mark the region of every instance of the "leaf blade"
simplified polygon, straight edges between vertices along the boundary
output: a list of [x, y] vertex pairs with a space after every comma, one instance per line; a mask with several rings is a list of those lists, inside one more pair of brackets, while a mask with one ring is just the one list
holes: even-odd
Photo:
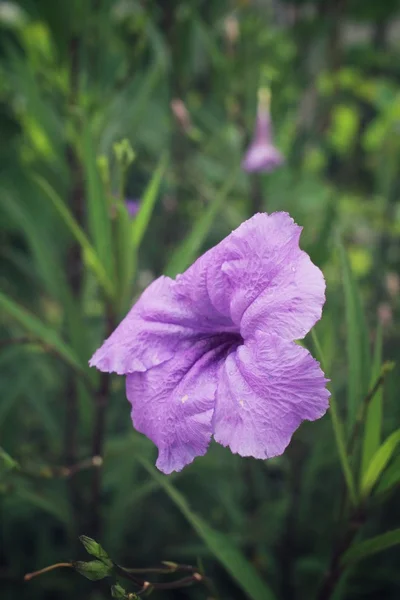
[[157, 472], [154, 468], [147, 460], [142, 457], [138, 456], [137, 459], [180, 510], [199, 536], [225, 568], [241, 587], [249, 598], [253, 600], [276, 600], [275, 596], [270, 588], [260, 577], [251, 563], [247, 562], [238, 548], [231, 544], [227, 537], [221, 533], [214, 530], [200, 517], [191, 510], [186, 500], [176, 488], [170, 483], [166, 477]]
[[392, 457], [395, 450], [400, 442], [400, 428], [388, 437], [374, 454], [368, 468], [361, 481], [361, 493], [364, 497], [369, 494]]
[[374, 537], [354, 545], [342, 556], [342, 564], [347, 566], [350, 563], [358, 561], [390, 548], [396, 545], [400, 544], [400, 528], [399, 528]]

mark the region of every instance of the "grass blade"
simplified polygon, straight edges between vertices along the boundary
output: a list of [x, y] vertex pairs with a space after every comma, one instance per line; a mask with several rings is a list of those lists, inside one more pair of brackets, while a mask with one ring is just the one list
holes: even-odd
[[166, 275], [173, 277], [182, 272], [196, 259], [202, 245], [215, 219], [222, 207], [226, 197], [234, 185], [239, 171], [237, 169], [216, 194], [214, 199], [203, 213], [202, 217], [198, 220], [189, 234], [175, 250], [172, 255], [164, 271]]
[[376, 452], [373, 456], [366, 472], [363, 476], [361, 482], [361, 493], [364, 497], [369, 494], [388, 463], [392, 457], [395, 450], [400, 442], [400, 429], [398, 429], [389, 436]]
[[52, 328], [30, 313], [24, 308], [19, 305], [0, 291], [0, 307], [10, 316], [18, 322], [30, 333], [36, 338], [52, 349], [69, 364], [80, 371], [82, 370], [82, 366], [72, 350], [58, 335]]
[[38, 176], [34, 176], [33, 178], [52, 204], [76, 240], [80, 245], [83, 251], [85, 261], [95, 274], [100, 284], [108, 295], [112, 295], [113, 289], [113, 285], [111, 280], [108, 276], [98, 255], [84, 232], [69, 209], [54, 189], [42, 178]]
[[148, 185], [141, 200], [139, 212], [132, 222], [132, 235], [133, 243], [135, 250], [139, 247], [148, 226], [159, 191], [161, 182], [167, 167], [167, 156], [165, 153], [161, 158], [149, 184]]
[[272, 591], [261, 578], [251, 563], [246, 560], [238, 548], [223, 534], [214, 530], [200, 517], [191, 510], [186, 500], [176, 488], [170, 483], [168, 478], [158, 473], [154, 467], [145, 459], [138, 456], [139, 461], [152, 477], [166, 493], [182, 513], [207, 546], [240, 586], [247, 596], [253, 600], [275, 600], [275, 596]]
[[[383, 408], [382, 404], [383, 400], [383, 390], [381, 386], [375, 394], [368, 407], [365, 422], [361, 464], [361, 479], [367, 470], [373, 456], [379, 448], [381, 440], [381, 433]], [[377, 328], [372, 369], [372, 374], [370, 384], [372, 386], [379, 376], [381, 371], [382, 357], [382, 328], [380, 323]]]
[[106, 272], [109, 279], [114, 283], [114, 259], [111, 218], [108, 200], [101, 180], [96, 161], [96, 154], [90, 130], [87, 124], [83, 134], [83, 162], [85, 175], [88, 222], [89, 232], [97, 255]]
[[[337, 448], [343, 473], [346, 483], [351, 502], [355, 505], [357, 502], [357, 495], [353, 472], [352, 472], [346, 447], [344, 428], [340, 418], [335, 398], [333, 393], [331, 393], [330, 402], [330, 414]], [[322, 368], [326, 373], [326, 366], [321, 346], [314, 328], [311, 332], [311, 334], [317, 356]]]
[[369, 347], [368, 334], [365, 322], [365, 318], [357, 287], [344, 246], [339, 239], [339, 251], [341, 263], [345, 301], [347, 340], [348, 384], [348, 420], [347, 425], [349, 433], [354, 425], [360, 400], [366, 395], [370, 379], [369, 360]]
[[342, 562], [344, 565], [361, 560], [369, 556], [371, 556], [396, 545], [400, 544], [400, 528], [385, 533], [354, 545], [342, 556]]

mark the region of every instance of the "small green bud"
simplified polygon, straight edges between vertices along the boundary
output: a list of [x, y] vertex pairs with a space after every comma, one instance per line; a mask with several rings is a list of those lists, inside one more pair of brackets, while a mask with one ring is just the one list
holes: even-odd
[[112, 567], [112, 562], [107, 554], [100, 544], [91, 538], [87, 536], [81, 535], [79, 538], [88, 553], [103, 562], [106, 566]]
[[135, 159], [135, 153], [130, 142], [126, 137], [119, 142], [116, 142], [113, 146], [114, 153], [117, 161], [121, 169], [124, 171], [130, 166]]
[[111, 587], [111, 592], [112, 598], [115, 598], [120, 600], [124, 600], [127, 598], [127, 594], [124, 588], [117, 583]]
[[80, 561], [76, 561], [72, 563], [75, 570], [82, 575], [91, 581], [95, 581], [100, 580], [110, 575], [112, 571], [112, 567], [98, 560], [86, 562]]
[[105, 155], [99, 155], [96, 160], [98, 169], [99, 171], [102, 182], [105, 186], [105, 187], [109, 187], [110, 181], [110, 170], [108, 157]]
[[19, 470], [20, 466], [18, 462], [14, 460], [11, 456], [0, 447], [0, 462], [2, 463], [6, 470]]

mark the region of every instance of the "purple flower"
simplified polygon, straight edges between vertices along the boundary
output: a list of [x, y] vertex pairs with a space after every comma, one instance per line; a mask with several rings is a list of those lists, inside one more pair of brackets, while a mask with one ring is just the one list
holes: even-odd
[[272, 140], [272, 130], [269, 105], [270, 101], [270, 95], [269, 91], [265, 89], [261, 89], [259, 93], [259, 101], [257, 115], [256, 125], [253, 139], [246, 153], [242, 163], [243, 169], [249, 172], [256, 172], [263, 171], [270, 172], [283, 164], [284, 160], [283, 156], [274, 146]]
[[130, 216], [130, 217], [134, 218], [137, 214], [139, 210], [140, 206], [140, 201], [135, 199], [131, 199], [127, 198], [126, 200], [125, 198], [125, 204], [127, 209]]
[[201, 257], [175, 280], [162, 276], [150, 285], [117, 328], [92, 357], [90, 364], [103, 371], [126, 375], [127, 396], [132, 405], [133, 426], [152, 440], [159, 448], [157, 467], [166, 474], [180, 470], [197, 456], [205, 454], [211, 438], [241, 455], [264, 459], [282, 454], [289, 443], [292, 435], [302, 421], [319, 419], [327, 411], [329, 394], [323, 372], [307, 350], [293, 341], [303, 337], [320, 317], [325, 299], [325, 283], [322, 273], [299, 247], [300, 229], [287, 213], [280, 212], [269, 215], [258, 213]]

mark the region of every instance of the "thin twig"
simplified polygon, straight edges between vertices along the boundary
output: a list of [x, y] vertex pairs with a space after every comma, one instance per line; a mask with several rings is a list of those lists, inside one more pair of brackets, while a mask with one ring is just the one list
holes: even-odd
[[342, 537], [339, 540], [334, 551], [331, 559], [330, 566], [324, 578], [319, 592], [317, 596], [317, 600], [330, 600], [342, 576], [345, 569], [342, 563], [342, 558], [345, 553], [350, 547], [354, 539], [364, 524], [366, 519], [366, 514], [362, 508], [358, 508], [353, 514], [350, 519], [346, 530]]
[[37, 571], [25, 574], [24, 579], [24, 581], [29, 581], [33, 578], [35, 577], [51, 571], [60, 568], [73, 568], [73, 564], [64, 562], [62, 563], [57, 563], [44, 568]]
[[[110, 387], [110, 375], [107, 373], [102, 373], [98, 390], [95, 396], [95, 419], [93, 432], [92, 451], [92, 455], [102, 457], [104, 452], [104, 443], [106, 420], [106, 416]], [[91, 501], [91, 521], [90, 530], [93, 537], [96, 538], [100, 537], [101, 523], [100, 513], [101, 505], [101, 497], [102, 475], [101, 470], [96, 470], [93, 475]], [[106, 336], [110, 335], [114, 328], [114, 320], [112, 308], [109, 304], [106, 308], [107, 314]]]

